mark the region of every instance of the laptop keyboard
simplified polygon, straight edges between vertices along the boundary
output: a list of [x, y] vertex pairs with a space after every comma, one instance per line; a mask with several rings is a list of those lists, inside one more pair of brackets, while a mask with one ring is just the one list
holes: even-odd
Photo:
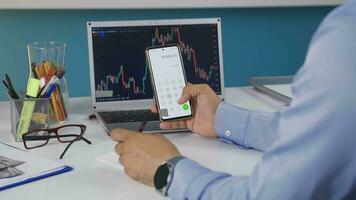
[[107, 124], [117, 123], [134, 122], [154, 121], [159, 121], [159, 117], [157, 113], [153, 113], [149, 110], [132, 110], [128, 111], [113, 111], [99, 112], [99, 113], [103, 119]]

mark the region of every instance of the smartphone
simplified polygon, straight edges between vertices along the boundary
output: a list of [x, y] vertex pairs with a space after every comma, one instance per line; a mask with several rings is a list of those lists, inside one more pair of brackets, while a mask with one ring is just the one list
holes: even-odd
[[173, 121], [178, 120], [187, 119], [192, 117], [192, 107], [190, 101], [188, 101], [181, 105], [177, 102], [181, 95], [183, 89], [187, 84], [180, 48], [178, 45], [170, 45], [168, 46], [150, 47], [146, 49], [146, 56], [148, 64], [152, 85], [154, 92], [159, 114], [161, 121]]

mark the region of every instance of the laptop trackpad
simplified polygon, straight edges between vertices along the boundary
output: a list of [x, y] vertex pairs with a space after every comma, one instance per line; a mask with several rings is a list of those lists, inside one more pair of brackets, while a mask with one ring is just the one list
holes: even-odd
[[142, 122], [132, 122], [128, 123], [118, 123], [110, 124], [106, 125], [109, 131], [113, 130], [115, 128], [122, 128], [132, 130], [139, 131], [142, 124]]
[[143, 130], [145, 132], [159, 131], [162, 130], [159, 126], [160, 122], [158, 121], [150, 121], [146, 123]]
[[156, 133], [154, 132], [159, 133], [168, 133], [185, 132], [191, 132], [190, 130], [186, 129], [161, 129], [159, 126], [160, 122], [158, 121], [149, 121], [149, 123], [148, 121], [144, 127], [143, 132], [147, 132], [149, 133], [151, 132]]

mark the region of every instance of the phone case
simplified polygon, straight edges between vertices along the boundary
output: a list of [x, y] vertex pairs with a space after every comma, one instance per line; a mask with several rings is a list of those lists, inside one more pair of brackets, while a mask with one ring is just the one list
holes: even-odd
[[[155, 84], [153, 76], [151, 63], [149, 59], [149, 55], [148, 51], [151, 49], [162, 48], [175, 46], [177, 47], [179, 52], [180, 52], [180, 47], [177, 45], [166, 45], [162, 46], [148, 47], [146, 50], [146, 56], [148, 64], [148, 66], [150, 74], [151, 83], [153, 87], [154, 92], [154, 96], [156, 103], [158, 112], [160, 117], [160, 121], [179, 121], [189, 119], [193, 117], [194, 111], [193, 113], [193, 108], [190, 100], [189, 102], [191, 113], [191, 115], [187, 116], [173, 118], [167, 119], [163, 119], [162, 116], [161, 110], [159, 106], [159, 101], [157, 97], [156, 85]], [[181, 53], [179, 53], [180, 58], [181, 60], [183, 73], [184, 77], [185, 85], [186, 87], [187, 83], [184, 66], [182, 58]]]

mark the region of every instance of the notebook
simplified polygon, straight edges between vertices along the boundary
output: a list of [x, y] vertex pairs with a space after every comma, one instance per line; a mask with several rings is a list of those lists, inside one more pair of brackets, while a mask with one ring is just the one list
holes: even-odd
[[292, 79], [293, 81], [293, 76], [270, 76], [266, 77], [251, 77], [250, 80], [250, 84], [257, 90], [275, 99], [285, 103], [286, 105], [290, 104], [293, 98], [291, 87]]

